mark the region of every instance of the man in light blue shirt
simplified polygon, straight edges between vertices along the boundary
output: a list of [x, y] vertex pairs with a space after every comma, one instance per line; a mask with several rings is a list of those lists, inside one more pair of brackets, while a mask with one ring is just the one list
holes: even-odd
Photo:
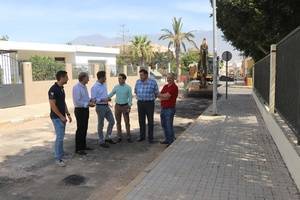
[[[113, 127], [115, 123], [113, 115], [111, 110], [108, 104], [108, 98], [107, 87], [105, 83], [106, 79], [106, 72], [104, 71], [99, 71], [97, 74], [97, 78], [98, 80], [93, 86], [91, 90], [91, 96], [92, 100], [96, 103], [96, 111], [98, 118], [98, 131], [100, 146], [105, 148], [109, 148], [109, 146], [106, 142], [110, 143], [111, 144], [115, 144], [115, 143], [112, 139], [112, 135], [111, 137]], [[108, 124], [106, 136], [104, 137], [103, 133], [104, 119], [105, 118], [108, 122], [110, 124]]]
[[114, 87], [112, 91], [108, 96], [108, 98], [110, 98], [116, 94], [115, 115], [116, 120], [117, 124], [118, 139], [118, 143], [122, 141], [122, 137], [121, 120], [123, 114], [126, 130], [127, 136], [127, 140], [130, 144], [132, 142], [131, 138], [130, 129], [130, 120], [129, 115], [132, 103], [132, 91], [130, 86], [125, 83], [126, 79], [126, 75], [121, 73], [118, 77], [119, 84]]
[[86, 146], [86, 138], [88, 126], [89, 114], [89, 106], [92, 107], [96, 106], [90, 101], [90, 100], [88, 92], [86, 85], [89, 81], [89, 77], [87, 73], [85, 72], [81, 72], [78, 77], [79, 82], [73, 87], [73, 95], [74, 111], [77, 123], [77, 128], [75, 138], [75, 152], [80, 155], [86, 155], [86, 154], [85, 150], [92, 150], [92, 149]]

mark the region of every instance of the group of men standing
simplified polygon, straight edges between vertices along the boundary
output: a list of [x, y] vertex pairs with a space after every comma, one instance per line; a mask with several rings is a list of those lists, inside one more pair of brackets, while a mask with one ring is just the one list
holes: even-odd
[[[109, 148], [109, 144], [115, 144], [123, 140], [122, 134], [121, 121], [123, 115], [126, 129], [126, 139], [129, 143], [133, 142], [130, 131], [130, 119], [129, 115], [131, 110], [132, 102], [132, 91], [130, 86], [126, 82], [126, 75], [121, 73], [118, 77], [118, 83], [109, 94], [106, 83], [106, 71], [99, 71], [97, 74], [97, 80], [91, 89], [91, 98], [89, 95], [88, 90], [86, 85], [89, 81], [89, 75], [85, 72], [81, 72], [78, 77], [79, 82], [73, 87], [73, 95], [74, 111], [77, 123], [77, 128], [75, 138], [75, 152], [80, 155], [86, 155], [87, 150], [94, 150], [86, 145], [86, 138], [88, 126], [89, 114], [89, 107], [96, 107], [96, 111], [98, 119], [98, 125], [97, 130], [99, 138], [99, 145], [104, 148]], [[178, 88], [174, 82], [175, 78], [173, 73], [167, 75], [167, 83], [160, 92], [157, 84], [155, 80], [149, 78], [148, 71], [144, 69], [139, 70], [140, 79], [136, 81], [134, 92], [136, 94], [140, 132], [139, 142], [146, 140], [146, 117], [148, 124], [148, 141], [150, 144], [154, 143], [153, 128], [154, 130], [154, 119], [155, 99], [159, 98], [161, 102], [161, 108], [160, 117], [165, 136], [165, 140], [160, 143], [169, 145], [174, 141], [175, 137], [173, 127], [173, 121], [175, 113], [176, 99], [178, 95]], [[50, 116], [54, 126], [56, 135], [55, 146], [55, 157], [56, 163], [60, 166], [66, 166], [63, 158], [64, 154], [63, 145], [66, 123], [67, 121], [71, 122], [72, 120], [65, 101], [65, 94], [63, 85], [68, 82], [68, 76], [66, 71], [59, 71], [56, 75], [57, 82], [50, 88], [48, 93], [51, 111]], [[112, 130], [116, 120], [117, 126], [117, 140], [112, 139]], [[115, 118], [111, 109], [109, 103], [114, 95], [116, 95], [114, 111]], [[108, 122], [107, 130], [105, 136], [103, 133], [104, 122], [105, 118]]]

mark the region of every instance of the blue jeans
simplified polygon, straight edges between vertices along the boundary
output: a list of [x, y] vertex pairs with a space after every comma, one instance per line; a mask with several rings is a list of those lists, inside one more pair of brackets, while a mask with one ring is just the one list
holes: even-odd
[[53, 118], [55, 119], [51, 119], [53, 123], [55, 130], [56, 137], [55, 144], [55, 159], [57, 160], [61, 160], [63, 156], [64, 152], [63, 147], [63, 143], [65, 132], [65, 128], [66, 124], [62, 122], [59, 118]]
[[[113, 115], [111, 110], [108, 105], [97, 105], [96, 107], [96, 111], [98, 118], [98, 130], [99, 140], [100, 144], [101, 144], [105, 143], [105, 139], [110, 139], [111, 137], [113, 127], [115, 123]], [[105, 118], [108, 122], [107, 130], [106, 135], [104, 138], [103, 130], [104, 124], [104, 120]]]
[[176, 111], [175, 108], [163, 108], [162, 107], [160, 116], [161, 118], [161, 124], [164, 131], [165, 137], [165, 143], [166, 141], [169, 145], [170, 144], [174, 141], [175, 136], [173, 126], [173, 122], [174, 116]]

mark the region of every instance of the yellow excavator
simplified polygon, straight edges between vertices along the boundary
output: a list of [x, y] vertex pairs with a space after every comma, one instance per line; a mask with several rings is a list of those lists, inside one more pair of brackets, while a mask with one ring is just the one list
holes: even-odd
[[189, 77], [188, 92], [195, 92], [199, 91], [208, 87], [207, 81], [208, 82], [212, 82], [212, 77], [213, 79], [212, 72], [212, 57], [208, 57], [208, 47], [206, 39], [204, 38], [201, 45], [200, 46], [199, 52], [200, 56], [199, 60], [197, 64], [194, 64], [189, 67]]

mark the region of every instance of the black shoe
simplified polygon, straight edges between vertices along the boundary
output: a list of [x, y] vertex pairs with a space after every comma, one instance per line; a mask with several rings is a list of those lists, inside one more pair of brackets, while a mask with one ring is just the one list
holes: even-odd
[[170, 144], [166, 141], [161, 141], [160, 144]]
[[82, 155], [87, 155], [87, 154], [84, 150], [80, 150], [75, 152], [77, 153], [75, 154]]
[[133, 142], [130, 137], [129, 139], [128, 137], [127, 142], [129, 143], [133, 143]]
[[122, 141], [122, 139], [120, 138], [118, 138], [117, 143], [121, 143]]
[[85, 150], [95, 150], [93, 148], [87, 147], [86, 146]]
[[141, 142], [145, 140], [145, 138], [141, 138], [136, 141]]
[[109, 148], [109, 145], [105, 143], [101, 144], [98, 146], [105, 148]]
[[108, 143], [111, 144], [116, 144], [116, 142], [111, 139], [108, 139], [104, 141]]
[[148, 143], [151, 144], [157, 143], [153, 140], [148, 140]]

